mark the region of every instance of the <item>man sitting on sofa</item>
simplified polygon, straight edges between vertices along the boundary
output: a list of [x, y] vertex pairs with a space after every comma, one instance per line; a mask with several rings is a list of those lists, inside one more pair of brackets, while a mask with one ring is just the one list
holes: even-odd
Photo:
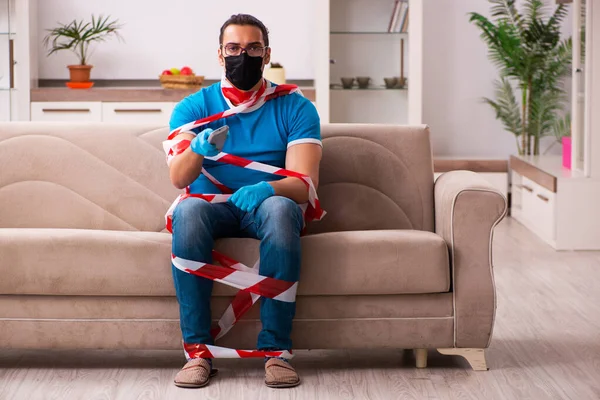
[[[223, 152], [308, 175], [317, 187], [320, 158], [322, 154], [319, 117], [313, 104], [296, 92], [269, 100], [233, 116], [211, 122], [206, 129], [179, 133], [182, 138], [191, 140], [191, 146], [173, 159], [170, 165], [171, 182], [178, 188], [188, 188], [191, 194], [222, 194], [216, 180], [234, 192], [227, 203], [210, 203], [202, 199], [190, 197], [178, 204], [173, 213], [173, 254], [186, 259], [210, 263], [215, 239], [226, 237], [247, 237], [260, 239], [260, 275], [288, 281], [298, 281], [301, 261], [300, 234], [303, 227], [303, 213], [298, 205], [308, 201], [307, 187], [301, 179], [290, 177], [285, 178], [204, 159], [220, 153], [208, 139], [213, 130], [226, 124], [231, 128]], [[220, 113], [248, 100], [254, 93], [272, 84], [261, 77], [264, 66], [270, 62], [270, 54], [268, 31], [262, 22], [250, 15], [238, 14], [226, 21], [220, 30], [218, 58], [225, 71], [222, 81], [203, 89], [180, 102], [175, 108], [170, 121], [171, 131], [190, 122]], [[201, 387], [208, 384], [212, 371], [212, 359], [199, 358], [203, 354], [188, 350], [195, 344], [212, 344], [210, 300], [213, 282], [181, 271], [173, 266], [174, 283], [180, 308], [180, 321], [188, 362], [175, 378], [175, 384], [184, 387]], [[262, 297], [260, 308], [262, 330], [258, 337], [258, 350], [291, 350], [292, 344], [290, 337], [296, 304]], [[299, 384], [299, 377], [287, 360], [273, 357], [265, 360], [266, 384], [271, 387], [291, 387]], [[202, 174], [203, 166], [209, 174]]]

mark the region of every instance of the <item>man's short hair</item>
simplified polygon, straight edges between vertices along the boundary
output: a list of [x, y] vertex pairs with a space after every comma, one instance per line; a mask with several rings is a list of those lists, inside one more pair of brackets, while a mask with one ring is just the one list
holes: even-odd
[[230, 17], [223, 25], [220, 30], [219, 40], [219, 44], [222, 45], [224, 30], [230, 25], [247, 25], [254, 26], [260, 29], [262, 33], [263, 40], [266, 47], [270, 46], [269, 45], [268, 30], [264, 24], [259, 20], [252, 15], [244, 14], [235, 14]]

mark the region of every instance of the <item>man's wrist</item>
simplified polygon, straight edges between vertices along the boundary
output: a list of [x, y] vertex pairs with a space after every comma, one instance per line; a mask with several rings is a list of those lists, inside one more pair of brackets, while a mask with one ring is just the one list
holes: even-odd
[[201, 139], [197, 136], [197, 137], [193, 139], [190, 146], [192, 151], [193, 152], [199, 156], [205, 157], [205, 154], [203, 154], [203, 151]]
[[275, 185], [273, 185], [273, 182], [262, 182], [264, 183], [269, 186], [267, 187], [270, 188], [271, 194], [271, 196], [273, 196], [277, 195], [277, 191]]

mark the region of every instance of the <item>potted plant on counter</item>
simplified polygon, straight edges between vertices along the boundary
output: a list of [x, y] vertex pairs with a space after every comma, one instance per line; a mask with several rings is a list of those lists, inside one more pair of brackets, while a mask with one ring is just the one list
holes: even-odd
[[277, 63], [271, 63], [269, 68], [265, 68], [263, 76], [268, 80], [278, 85], [287, 83], [286, 82], [285, 68], [281, 64]]
[[110, 16], [105, 17], [101, 16], [97, 18], [92, 15], [91, 22], [74, 20], [67, 24], [59, 23], [58, 27], [48, 30], [48, 34], [44, 39], [44, 44], [48, 50], [48, 56], [59, 51], [66, 50], [72, 51], [78, 58], [80, 64], [74, 65], [68, 65], [70, 76], [70, 81], [66, 86], [73, 87], [90, 87], [94, 84], [90, 80], [90, 73], [93, 66], [88, 64], [90, 53], [90, 45], [104, 41], [114, 36], [122, 40], [118, 30], [122, 27], [117, 20], [110, 20]]

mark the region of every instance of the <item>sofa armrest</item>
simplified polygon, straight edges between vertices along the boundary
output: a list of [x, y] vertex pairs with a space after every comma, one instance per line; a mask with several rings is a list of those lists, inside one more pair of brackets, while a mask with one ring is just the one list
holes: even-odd
[[492, 247], [493, 229], [505, 216], [508, 203], [502, 194], [480, 176], [471, 171], [451, 171], [440, 176], [436, 181], [434, 190], [435, 208], [435, 231], [445, 240], [449, 247], [452, 273], [452, 288], [454, 300], [455, 332], [454, 347], [467, 348], [487, 348], [491, 340], [496, 306], [496, 296], [492, 265]]

